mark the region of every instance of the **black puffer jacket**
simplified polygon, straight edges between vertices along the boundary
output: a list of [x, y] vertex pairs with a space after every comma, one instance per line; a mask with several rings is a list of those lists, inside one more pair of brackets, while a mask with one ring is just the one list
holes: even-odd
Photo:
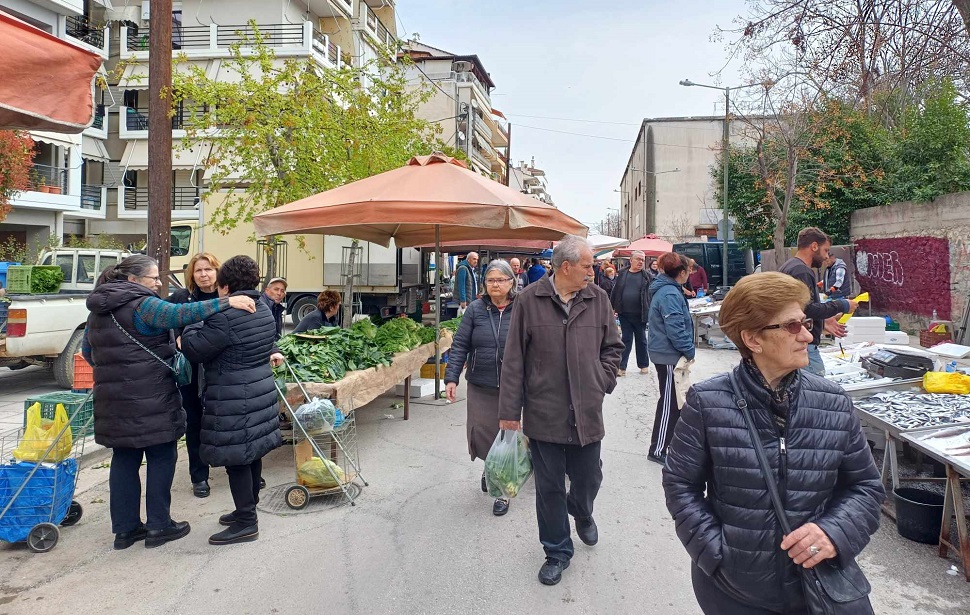
[[187, 327], [182, 336], [182, 350], [191, 361], [204, 364], [204, 412], [202, 420], [200, 455], [203, 461], [214, 467], [250, 464], [281, 445], [278, 417], [279, 403], [269, 360], [275, 346], [276, 325], [269, 308], [258, 299], [259, 293], [255, 291], [243, 291], [233, 294], [243, 294], [256, 300], [257, 311], [253, 314], [240, 310], [232, 309], [209, 318], [204, 324]]
[[[779, 612], [803, 604], [798, 574], [788, 555], [780, 549], [782, 537], [742, 413], [737, 408], [727, 373], [691, 387], [669, 450], [663, 478], [667, 506], [676, 523], [676, 531], [694, 562], [719, 588], [747, 604]], [[853, 559], [861, 552], [880, 523], [880, 506], [886, 494], [849, 397], [838, 386], [801, 370], [789, 388], [791, 402], [786, 428], [781, 434], [770, 413], [770, 393], [743, 366], [734, 369], [757, 424], [769, 463], [776, 472], [780, 493], [793, 529], [813, 521], [829, 536], [842, 562]], [[780, 452], [781, 437], [785, 437], [786, 463]]]
[[95, 442], [109, 448], [142, 448], [174, 441], [184, 435], [186, 418], [178, 389], [170, 369], [126, 337], [111, 318], [111, 314], [127, 332], [161, 358], [169, 362], [176, 352], [173, 336], [168, 330], [152, 336], [141, 335], [134, 326], [134, 312], [141, 302], [156, 295], [144, 286], [128, 281], [113, 281], [101, 284], [87, 297], [86, 304], [90, 312], [87, 325], [87, 336], [94, 364], [94, 420]]
[[486, 295], [481, 299], [475, 300], [469, 305], [455, 336], [449, 355], [448, 366], [445, 377], [445, 382], [458, 382], [462, 369], [467, 365], [466, 380], [471, 383], [492, 388], [498, 388], [505, 345], [511, 320], [514, 301], [509, 303], [501, 313], [492, 302], [490, 297]]

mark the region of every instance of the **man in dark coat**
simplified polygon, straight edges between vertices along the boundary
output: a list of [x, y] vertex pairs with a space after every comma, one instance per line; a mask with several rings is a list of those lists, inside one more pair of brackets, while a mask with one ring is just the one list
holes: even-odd
[[283, 334], [283, 321], [286, 309], [283, 304], [286, 297], [287, 283], [286, 279], [281, 277], [277, 277], [270, 280], [260, 297], [263, 302], [269, 309], [274, 319], [276, 331], [276, 340], [280, 339]]
[[[568, 518], [574, 516], [578, 536], [590, 547], [598, 542], [598, 530], [593, 518], [593, 504], [602, 481], [600, 455], [601, 441], [605, 434], [602, 410], [603, 398], [613, 390], [622, 347], [607, 294], [593, 284], [593, 254], [585, 238], [567, 235], [556, 247], [552, 256], [555, 274], [530, 285], [517, 298], [504, 353], [499, 400], [500, 428], [518, 430], [524, 424], [524, 434], [529, 437], [535, 474], [536, 504], [540, 541], [547, 557], [539, 572], [539, 581], [549, 586], [558, 583], [574, 552]], [[564, 484], [567, 474], [571, 482], [568, 493]]]
[[620, 376], [625, 375], [630, 354], [635, 344], [637, 365], [642, 373], [646, 373], [649, 366], [649, 360], [646, 331], [649, 309], [648, 290], [652, 279], [644, 267], [645, 255], [640, 251], [633, 251], [630, 257], [630, 266], [619, 272], [610, 295], [611, 304], [619, 319], [624, 347], [618, 374]]
[[[258, 301], [255, 315], [236, 310], [210, 317], [203, 325], [187, 327], [182, 336], [182, 347], [186, 357], [204, 366], [203, 415], [200, 452], [203, 461], [214, 467], [225, 466], [236, 511], [220, 517], [219, 522], [228, 528], [208, 538], [210, 544], [221, 545], [254, 540], [258, 537], [256, 507], [259, 497], [262, 456], [282, 445], [278, 417], [278, 396], [270, 363], [280, 364], [283, 358], [275, 346], [275, 327], [272, 315], [264, 303]], [[226, 261], [220, 268], [217, 279], [220, 295], [259, 297], [255, 288], [259, 279], [258, 265], [248, 256], [236, 256]]]

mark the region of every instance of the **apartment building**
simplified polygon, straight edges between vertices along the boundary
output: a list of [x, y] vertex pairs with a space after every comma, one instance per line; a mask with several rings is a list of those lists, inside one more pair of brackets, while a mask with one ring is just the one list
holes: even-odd
[[[251, 31], [248, 22], [252, 19], [280, 61], [287, 58], [309, 58], [321, 67], [335, 69], [347, 65], [359, 66], [379, 56], [379, 46], [394, 45], [397, 39], [393, 0], [309, 0], [299, 3], [281, 0], [187, 0], [173, 3], [171, 41], [160, 42], [151, 38], [148, 2], [117, 2], [101, 12], [111, 43], [106, 65], [112, 78], [105, 94], [114, 104], [107, 105], [105, 150], [106, 202], [103, 215], [87, 224], [87, 234], [109, 234], [126, 242], [142, 242], [147, 232], [148, 202], [148, 61], [150, 53], [184, 54], [189, 64], [200, 67], [217, 80], [232, 80], [240, 77], [229, 69], [230, 47]], [[187, 111], [177, 110], [172, 117], [173, 141], [173, 169], [171, 195], [172, 221], [199, 219], [201, 211], [199, 200], [208, 179], [202, 163], [209, 148], [181, 149], [179, 140], [185, 138]]]
[[525, 161], [520, 161], [518, 166], [511, 168], [510, 180], [509, 185], [514, 188], [539, 200], [549, 205], [556, 205], [547, 190], [548, 185], [545, 171], [535, 166], [535, 160], [534, 157], [528, 165]]
[[419, 109], [418, 116], [441, 126], [440, 138], [446, 145], [465, 152], [471, 169], [488, 176], [501, 183], [507, 183], [509, 138], [507, 123], [503, 115], [492, 108], [491, 93], [496, 86], [477, 55], [459, 55], [415, 41], [409, 41], [402, 54], [410, 57], [414, 64], [408, 70], [408, 81], [416, 86], [434, 84], [433, 96]]
[[[96, 89], [96, 112], [93, 124], [80, 134], [66, 134], [37, 131], [29, 132], [35, 144], [30, 188], [12, 198], [12, 210], [0, 224], [0, 243], [12, 237], [18, 243], [30, 246], [46, 245], [50, 235], [85, 234], [89, 224], [105, 217], [109, 181], [106, 177], [106, 165], [109, 159], [104, 142], [107, 137], [106, 109], [110, 106], [105, 92]], [[0, 0], [0, 10], [70, 43], [99, 55], [107, 62], [109, 56], [108, 28], [104, 25], [103, 12], [111, 0]]]
[[[724, 117], [677, 117], [644, 119], [621, 179], [619, 189], [621, 230], [623, 237], [633, 240], [650, 233], [684, 242], [694, 237], [721, 236], [722, 204], [715, 199], [714, 182], [711, 172], [722, 146]], [[744, 140], [739, 121], [731, 125], [731, 144]]]

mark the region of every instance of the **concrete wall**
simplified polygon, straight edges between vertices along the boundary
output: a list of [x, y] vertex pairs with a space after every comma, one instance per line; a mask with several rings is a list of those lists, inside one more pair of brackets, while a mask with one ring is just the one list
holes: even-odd
[[855, 249], [856, 277], [862, 289], [870, 291], [874, 309], [887, 312], [909, 329], [924, 329], [935, 309], [940, 319], [961, 320], [970, 292], [970, 192], [942, 196], [932, 203], [915, 203], [907, 202], [855, 211], [851, 220], [851, 234]]

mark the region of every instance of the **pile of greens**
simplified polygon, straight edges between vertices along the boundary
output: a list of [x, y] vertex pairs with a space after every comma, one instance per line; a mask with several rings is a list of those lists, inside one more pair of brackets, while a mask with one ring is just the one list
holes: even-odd
[[380, 365], [390, 365], [390, 357], [378, 344], [359, 329], [344, 329], [337, 327], [323, 327], [306, 333], [313, 339], [288, 335], [279, 341], [280, 350], [301, 381], [318, 382], [332, 382], [342, 379], [348, 371], [361, 370]]
[[414, 349], [422, 343], [419, 331], [425, 327], [409, 318], [392, 318], [379, 327], [373, 340], [386, 352], [393, 354], [404, 352]]
[[50, 294], [57, 293], [64, 278], [63, 270], [58, 266], [32, 266], [30, 274], [30, 290], [31, 294]]
[[449, 330], [453, 333], [455, 333], [460, 325], [462, 318], [460, 315], [459, 317], [444, 321], [440, 323], [440, 328]]

